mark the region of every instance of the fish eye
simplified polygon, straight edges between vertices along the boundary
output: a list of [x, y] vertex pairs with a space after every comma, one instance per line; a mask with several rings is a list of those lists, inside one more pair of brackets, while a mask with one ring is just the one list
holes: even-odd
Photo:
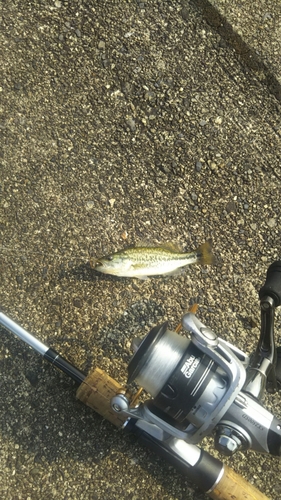
[[110, 255], [105, 258], [109, 261], [112, 261], [113, 260], [113, 256]]

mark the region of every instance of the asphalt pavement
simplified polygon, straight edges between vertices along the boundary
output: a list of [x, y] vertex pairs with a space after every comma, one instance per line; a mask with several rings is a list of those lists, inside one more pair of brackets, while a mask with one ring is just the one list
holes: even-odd
[[[146, 1], [12, 1], [2, 2], [0, 101], [1, 114], [0, 209], [0, 309], [86, 373], [97, 365], [122, 383], [126, 381], [127, 365], [131, 357], [131, 340], [166, 320], [175, 328], [189, 305], [199, 303], [198, 317], [219, 335], [249, 353], [255, 348], [260, 328], [258, 290], [263, 284], [268, 266], [280, 256], [281, 239], [280, 234], [280, 66], [276, 49], [280, 41], [280, 12], [278, 1], [265, 10], [263, 1], [252, 14], [250, 1], [241, 2], [239, 22], [234, 8], [227, 9], [228, 2]], [[76, 385], [41, 359], [39, 355], [1, 328], [0, 359], [0, 423], [0, 495], [7, 500], [67, 499], [202, 500], [207, 497], [164, 462], [75, 399]], [[90, 267], [89, 261], [130, 245], [175, 242], [185, 250], [193, 250], [211, 237], [216, 263], [210, 267], [191, 266], [180, 276], [141, 280], [100, 275]], [[273, 500], [281, 498], [280, 460], [250, 452], [240, 452], [224, 461]], [[280, 395], [267, 395], [264, 405], [280, 419]], [[249, 40], [252, 17], [262, 28]], [[280, 315], [276, 313], [276, 341], [280, 343]], [[202, 445], [217, 457], [211, 438]], [[271, 51], [265, 36], [273, 40]]]

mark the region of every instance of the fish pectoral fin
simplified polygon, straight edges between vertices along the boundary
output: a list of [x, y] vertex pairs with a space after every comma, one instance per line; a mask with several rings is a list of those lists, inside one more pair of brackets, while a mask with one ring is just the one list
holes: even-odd
[[131, 260], [128, 260], [122, 263], [122, 270], [124, 271], [128, 271], [134, 268], [134, 267]]
[[149, 279], [149, 277], [147, 276], [133, 276], [133, 278], [136, 278], [140, 280], [145, 281]]

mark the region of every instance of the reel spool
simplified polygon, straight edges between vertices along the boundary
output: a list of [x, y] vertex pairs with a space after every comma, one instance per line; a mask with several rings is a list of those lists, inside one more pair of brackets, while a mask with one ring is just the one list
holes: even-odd
[[213, 332], [199, 321], [193, 313], [187, 313], [183, 318], [182, 323], [184, 328], [192, 333], [191, 339], [179, 335], [175, 332], [168, 329], [167, 322], [158, 327], [153, 328], [143, 340], [136, 339], [133, 343], [135, 353], [128, 366], [128, 383], [135, 382], [146, 390], [154, 399], [149, 402], [149, 410], [159, 418], [164, 420], [176, 430], [187, 435], [187, 441], [191, 443], [197, 443], [214, 428], [232, 403], [243, 386], [246, 376], [246, 372], [242, 362], [231, 349], [229, 344], [216, 336]]

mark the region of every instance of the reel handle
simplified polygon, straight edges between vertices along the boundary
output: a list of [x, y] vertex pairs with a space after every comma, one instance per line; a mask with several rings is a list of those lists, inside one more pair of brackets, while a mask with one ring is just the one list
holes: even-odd
[[274, 301], [275, 308], [281, 305], [281, 260], [272, 263], [268, 268], [265, 282], [259, 292], [259, 296], [260, 300], [269, 295]]
[[[175, 455], [171, 455], [168, 450], [163, 450], [161, 443], [154, 439], [152, 448], [160, 455], [163, 456], [182, 472], [183, 472], [188, 479], [202, 489], [202, 463], [204, 463], [204, 473], [207, 475], [216, 472], [216, 478], [212, 480], [212, 488], [205, 489], [205, 493], [214, 500], [268, 500], [270, 499], [260, 492], [243, 478], [219, 460], [214, 458], [202, 449], [198, 467], [187, 465], [183, 469], [183, 462]], [[122, 427], [127, 418], [113, 411], [110, 404], [111, 399], [117, 394], [121, 392], [125, 392], [121, 385], [101, 369], [97, 368], [87, 376], [79, 387], [76, 394], [77, 398], [93, 409], [102, 416], [118, 427]], [[149, 438], [143, 441], [148, 444]]]

